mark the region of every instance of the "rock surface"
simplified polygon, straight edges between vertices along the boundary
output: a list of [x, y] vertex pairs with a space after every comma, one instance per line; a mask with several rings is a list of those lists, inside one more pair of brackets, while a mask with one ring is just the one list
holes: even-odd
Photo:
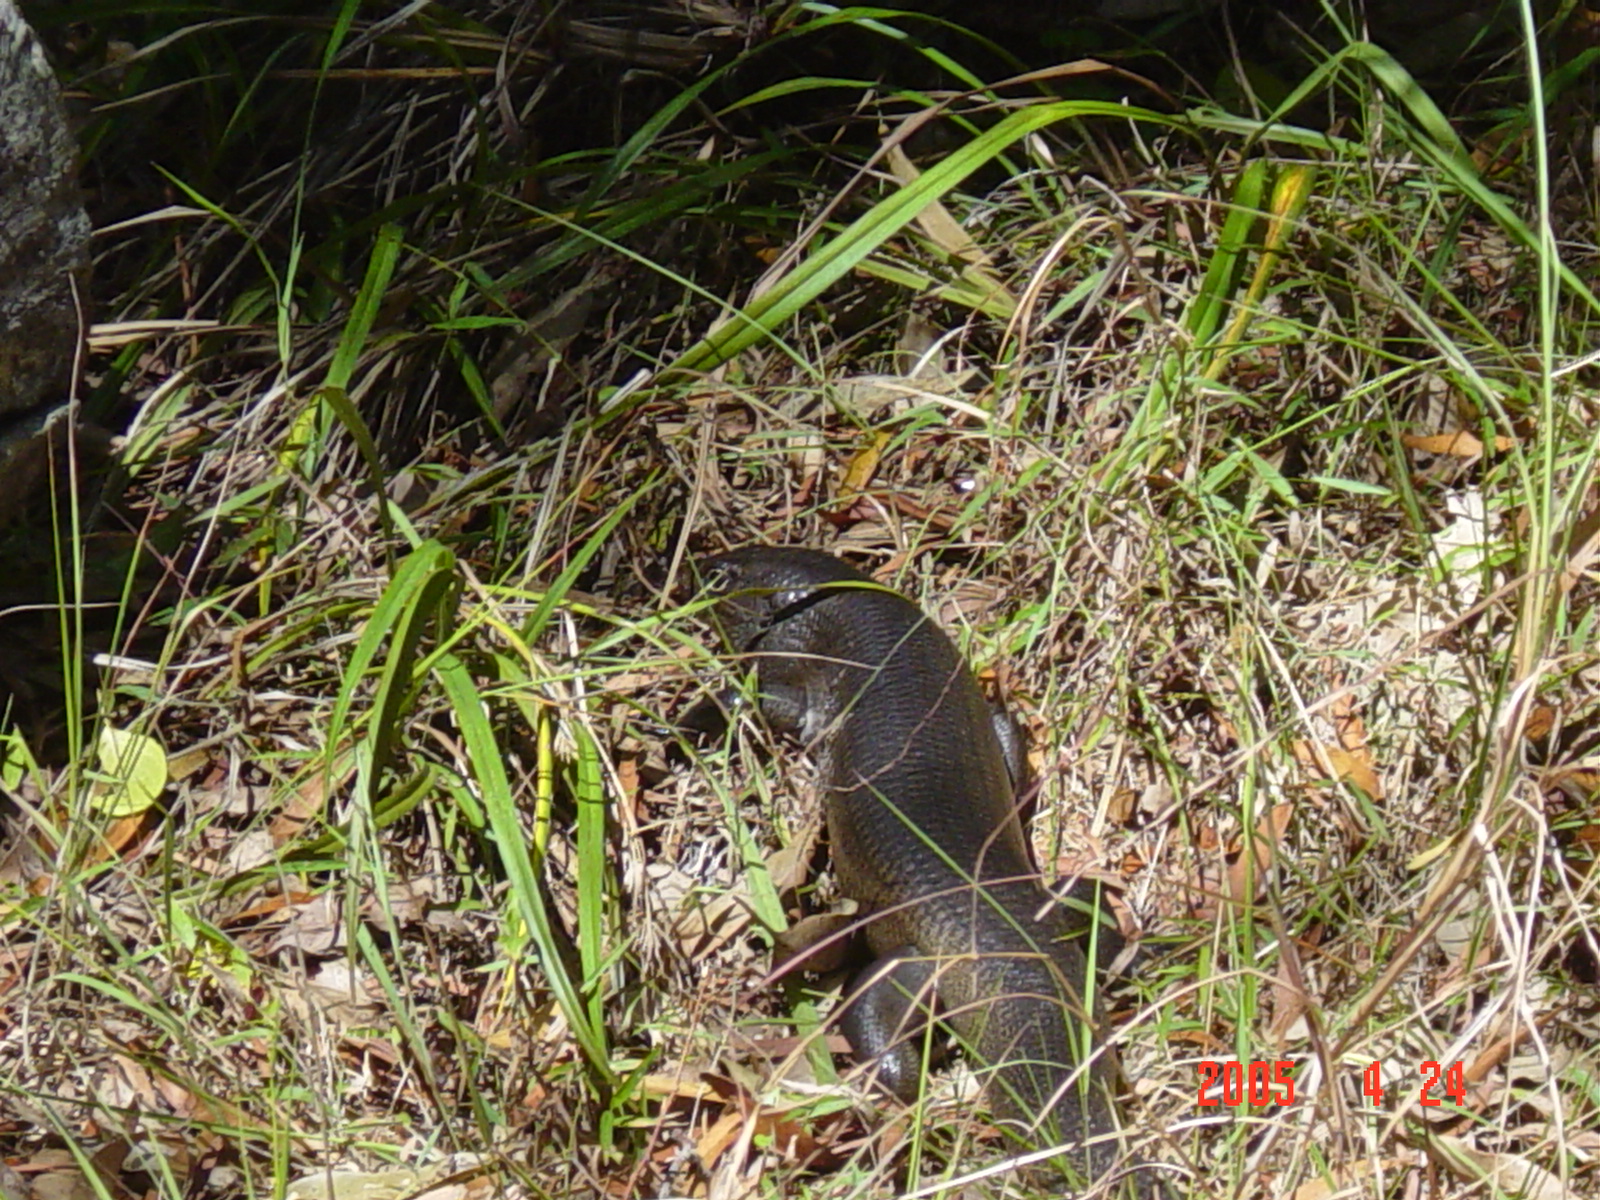
[[0, 0], [0, 530], [25, 523], [30, 508], [46, 491], [50, 459], [64, 450], [70, 425], [69, 387], [81, 333], [80, 309], [86, 299], [90, 223], [82, 207], [76, 181], [77, 148], [69, 129], [57, 82], [36, 39], [11, 0]]
[[73, 287], [82, 297], [87, 280], [89, 225], [76, 186], [77, 147], [69, 131], [58, 85], [41, 48], [11, 0], [0, 0], [0, 418], [63, 403], [81, 330]]

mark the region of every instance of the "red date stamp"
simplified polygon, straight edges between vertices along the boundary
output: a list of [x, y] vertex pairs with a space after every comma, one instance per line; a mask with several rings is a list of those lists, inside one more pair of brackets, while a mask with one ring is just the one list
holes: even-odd
[[[1437, 1092], [1442, 1092], [1457, 1106], [1464, 1106], [1466, 1089], [1463, 1063], [1458, 1060], [1447, 1068], [1436, 1061], [1425, 1061], [1418, 1067], [1423, 1080], [1418, 1095], [1419, 1105], [1426, 1107], [1439, 1107], [1442, 1102]], [[1363, 1071], [1363, 1092], [1376, 1107], [1383, 1104], [1384, 1091], [1379, 1064], [1374, 1062]]]
[[[1197, 1104], [1203, 1107], [1259, 1107], [1294, 1104], [1295, 1099], [1294, 1060], [1240, 1062], [1236, 1060], [1202, 1060], [1199, 1064], [1199, 1086]], [[1463, 1063], [1458, 1061], [1447, 1067], [1437, 1061], [1428, 1061], [1419, 1065], [1421, 1081], [1416, 1097], [1419, 1105], [1436, 1108], [1442, 1104], [1441, 1094], [1458, 1106], [1464, 1105], [1466, 1089]], [[1362, 1073], [1362, 1093], [1375, 1107], [1382, 1106], [1386, 1095], [1381, 1064], [1374, 1060]]]
[[1199, 1064], [1200, 1076], [1198, 1105], [1205, 1107], [1225, 1106], [1236, 1107], [1246, 1104], [1257, 1107], [1273, 1104], [1288, 1105], [1294, 1103], [1295, 1091], [1292, 1070], [1295, 1064], [1291, 1060], [1255, 1061], [1245, 1064], [1235, 1060], [1226, 1061], [1202, 1060]]

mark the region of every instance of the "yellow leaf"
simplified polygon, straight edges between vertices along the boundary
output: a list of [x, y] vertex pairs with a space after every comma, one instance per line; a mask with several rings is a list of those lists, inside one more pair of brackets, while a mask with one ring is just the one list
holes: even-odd
[[840, 506], [846, 509], [868, 485], [876, 472], [884, 452], [890, 441], [890, 435], [880, 432], [871, 436], [852, 458], [848, 465], [838, 493]]
[[[1423, 435], [1404, 434], [1401, 438], [1402, 444], [1408, 448], [1427, 453], [1464, 458], [1476, 458], [1484, 453], [1485, 445], [1478, 436], [1468, 430], [1458, 430], [1450, 433]], [[1503, 435], [1495, 437], [1495, 449], [1502, 452], [1507, 451], [1516, 445], [1515, 439]]]
[[159, 742], [148, 736], [105, 725], [101, 732], [97, 748], [99, 770], [107, 779], [102, 788], [96, 790], [91, 802], [97, 811], [111, 818], [135, 816], [147, 810], [158, 798], [168, 782], [166, 754]]

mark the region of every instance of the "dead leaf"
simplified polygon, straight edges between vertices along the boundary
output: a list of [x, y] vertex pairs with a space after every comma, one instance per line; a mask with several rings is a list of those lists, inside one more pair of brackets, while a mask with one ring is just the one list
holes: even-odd
[[1123, 827], [1131, 825], [1139, 805], [1140, 794], [1129, 788], [1120, 788], [1112, 795], [1106, 804], [1106, 819], [1112, 826]]
[[1576, 1193], [1564, 1186], [1557, 1176], [1520, 1155], [1480, 1150], [1461, 1138], [1437, 1134], [1428, 1144], [1429, 1156], [1464, 1181], [1475, 1184], [1489, 1182], [1497, 1192], [1515, 1200], [1574, 1200]]
[[847, 510], [870, 483], [880, 464], [883, 452], [891, 440], [887, 433], [879, 432], [870, 436], [852, 458], [846, 469], [838, 490], [837, 504], [841, 510]]
[[313, 896], [311, 892], [296, 891], [278, 895], [273, 895], [226, 918], [222, 923], [225, 928], [232, 928], [256, 922], [262, 918], [274, 915], [287, 908], [309, 902]]
[[791, 841], [768, 856], [766, 862], [767, 873], [777, 894], [787, 902], [806, 882], [810, 875], [811, 865], [820, 833], [820, 817], [808, 820]]
[[175, 783], [184, 781], [191, 775], [210, 763], [212, 747], [202, 746], [179, 751], [169, 755], [167, 762], [167, 772], [170, 780]]
[[[1497, 942], [1492, 923], [1484, 920], [1485, 906], [1480, 892], [1471, 888], [1463, 896], [1452, 915], [1441, 923], [1434, 936], [1435, 943], [1452, 965], [1451, 976], [1486, 962]], [[1453, 988], [1453, 981], [1437, 980], [1437, 984], [1445, 988]]]
[[1557, 712], [1552, 706], [1544, 704], [1535, 704], [1529, 711], [1523, 730], [1524, 739], [1531, 741], [1539, 741], [1546, 737], [1554, 727]]
[[377, 896], [370, 896], [362, 903], [362, 915], [375, 925], [385, 925], [391, 920], [401, 924], [413, 924], [423, 921], [438, 898], [436, 894], [437, 877], [430, 875], [418, 875], [404, 880], [394, 881], [388, 885], [382, 904]]
[[0, 1200], [28, 1200], [29, 1190], [21, 1175], [1, 1158], [0, 1160]]
[[419, 1190], [411, 1200], [487, 1200], [490, 1196], [506, 1194], [507, 1190], [498, 1176], [486, 1170], [459, 1172], [435, 1185]]
[[110, 1068], [101, 1075], [93, 1092], [95, 1099], [111, 1107], [131, 1110], [159, 1111], [162, 1106], [159, 1100], [150, 1075], [144, 1066], [126, 1055], [114, 1053], [110, 1057]]
[[[74, 1165], [50, 1171], [35, 1178], [31, 1190], [31, 1200], [98, 1200], [99, 1193], [91, 1181]], [[120, 1193], [120, 1189], [111, 1189], [114, 1197]]]
[[1348, 750], [1339, 746], [1299, 741], [1292, 748], [1297, 761], [1323, 779], [1330, 778], [1340, 783], [1347, 783], [1357, 787], [1366, 795], [1374, 800], [1383, 800], [1382, 785], [1369, 752], [1364, 745], [1358, 750]]
[[1213, 1055], [1229, 1050], [1231, 1043], [1225, 1043], [1207, 1030], [1196, 1028], [1184, 1030], [1174, 1030], [1167, 1040], [1176, 1043], [1192, 1043], [1200, 1047], [1201, 1053]]
[[[917, 214], [916, 222], [929, 241], [955, 261], [962, 264], [961, 279], [968, 302], [1004, 319], [1009, 319], [1018, 307], [1018, 299], [992, 270], [990, 257], [942, 203], [933, 200]], [[897, 143], [891, 146], [885, 160], [890, 170], [902, 184], [908, 186], [919, 178], [921, 173]]]
[[1246, 899], [1247, 879], [1253, 879], [1255, 892], [1259, 894], [1266, 878], [1275, 861], [1277, 849], [1294, 815], [1294, 806], [1290, 803], [1283, 803], [1275, 806], [1257, 821], [1251, 850], [1246, 854], [1237, 844], [1233, 850], [1238, 856], [1235, 862], [1229, 867], [1225, 883], [1225, 895], [1232, 900]]
[[340, 957], [319, 964], [307, 974], [303, 987], [285, 993], [285, 1001], [296, 1014], [305, 1017], [315, 1012], [318, 1022], [337, 1034], [384, 1024], [384, 1006], [369, 999], [376, 992], [365, 969], [351, 967], [347, 959]]
[[973, 377], [971, 371], [958, 374], [911, 377], [887, 374], [865, 374], [839, 379], [830, 386], [829, 395], [835, 407], [850, 415], [865, 419], [894, 403], [905, 406], [931, 404], [960, 409], [972, 407], [963, 386]]
[[1480, 488], [1472, 487], [1445, 493], [1442, 498], [1444, 510], [1452, 520], [1432, 536], [1433, 547], [1458, 594], [1457, 603], [1468, 604], [1476, 601], [1483, 585], [1481, 568], [1498, 544], [1491, 530], [1491, 520], [1487, 503]]
[[661, 869], [654, 865], [649, 871], [653, 887], [678, 910], [672, 924], [672, 932], [685, 954], [697, 958], [714, 953], [733, 938], [740, 936], [750, 928], [753, 918], [747, 880], [742, 876], [722, 891], [714, 894], [699, 886], [698, 882], [671, 868]]
[[1568, 592], [1579, 583], [1586, 574], [1590, 572], [1600, 554], [1600, 508], [1581, 517], [1567, 540], [1569, 549], [1567, 562], [1561, 574], [1560, 585], [1563, 592]]
[[1339, 1190], [1333, 1182], [1318, 1178], [1301, 1185], [1293, 1194], [1293, 1200], [1327, 1200]]
[[116, 1200], [128, 1200], [133, 1195], [118, 1175], [131, 1149], [121, 1138], [109, 1141], [92, 1155], [88, 1164], [97, 1179], [91, 1180], [70, 1151], [63, 1149], [40, 1150], [30, 1161], [15, 1164], [20, 1175], [34, 1175], [30, 1191], [32, 1200], [97, 1200], [104, 1194]]
[[756, 1137], [764, 1137], [786, 1162], [805, 1162], [818, 1150], [818, 1141], [802, 1124], [790, 1118], [785, 1111], [762, 1108], [748, 1115], [735, 1106], [724, 1114], [697, 1140], [696, 1149], [707, 1170], [713, 1169], [715, 1162], [737, 1143], [747, 1144]]
[[97, 862], [110, 855], [122, 856], [141, 839], [144, 834], [154, 827], [155, 821], [149, 810], [142, 813], [120, 817], [112, 821], [105, 831], [101, 847], [90, 855], [89, 861]]
[[850, 944], [846, 931], [860, 919], [851, 914], [832, 912], [807, 916], [776, 935], [772, 971], [775, 975], [787, 970], [793, 965], [804, 970], [821, 973], [839, 969], [845, 964]]
[[328, 795], [340, 792], [356, 772], [355, 754], [347, 745], [337, 753], [332, 771], [316, 769], [290, 796], [282, 811], [272, 821], [269, 828], [278, 845], [300, 838], [307, 824], [322, 812]]
[[34, 823], [6, 822], [3, 828], [3, 840], [10, 842], [0, 859], [0, 884], [7, 888], [23, 887], [32, 896], [43, 896], [51, 887], [54, 846], [41, 844], [41, 828]]
[[1377, 1160], [1360, 1159], [1339, 1166], [1331, 1170], [1326, 1178], [1319, 1177], [1301, 1185], [1293, 1194], [1293, 1200], [1329, 1200], [1334, 1197], [1355, 1197], [1366, 1194], [1360, 1189], [1364, 1180], [1380, 1171], [1387, 1174], [1401, 1169], [1408, 1164], [1397, 1158], [1390, 1157]]
[[[917, 221], [927, 235], [939, 248], [952, 257], [970, 263], [987, 265], [992, 261], [989, 256], [945, 206], [936, 201], [931, 203], [918, 214]], [[920, 172], [898, 144], [890, 148], [886, 160], [889, 169], [903, 185], [910, 185], [920, 178]]]
[[1367, 739], [1364, 724], [1352, 695], [1346, 694], [1338, 699], [1329, 712], [1334, 722], [1339, 745], [1345, 750], [1354, 753], [1365, 750], [1367, 746]]
[[719, 1094], [710, 1084], [699, 1078], [693, 1078], [678, 1074], [666, 1074], [655, 1073], [646, 1076], [642, 1083], [642, 1088], [645, 1094], [662, 1098], [679, 1098], [697, 1102], [709, 1100]]
[[348, 943], [342, 895], [330, 889], [292, 906], [288, 921], [269, 945], [268, 953], [277, 953], [289, 948], [318, 956], [342, 948]]
[[713, 1123], [696, 1141], [696, 1154], [707, 1170], [711, 1170], [722, 1155], [738, 1138], [745, 1124], [744, 1114], [736, 1110], [729, 1110]]
[[639, 800], [641, 793], [642, 784], [637, 760], [633, 756], [619, 755], [615, 763], [617, 780], [622, 806], [620, 811], [634, 814], [635, 821], [639, 819]]
[[274, 861], [276, 849], [272, 835], [267, 829], [257, 827], [244, 832], [234, 839], [220, 865], [220, 874], [224, 876], [238, 875]]
[[[1402, 444], [1410, 449], [1422, 452], [1464, 458], [1479, 458], [1484, 452], [1484, 442], [1475, 434], [1464, 429], [1451, 433], [1428, 435], [1402, 435]], [[1516, 444], [1516, 439], [1498, 435], [1495, 439], [1495, 450], [1501, 452], [1510, 451]]]
[[186, 1120], [192, 1117], [200, 1107], [194, 1093], [176, 1080], [157, 1075], [153, 1080], [153, 1087], [160, 1094], [162, 1102], [171, 1113], [178, 1117]]
[[1280, 962], [1272, 986], [1273, 1011], [1271, 1031], [1275, 1037], [1282, 1038], [1302, 1020], [1311, 1003], [1304, 987], [1297, 985], [1294, 972], [1285, 959]]

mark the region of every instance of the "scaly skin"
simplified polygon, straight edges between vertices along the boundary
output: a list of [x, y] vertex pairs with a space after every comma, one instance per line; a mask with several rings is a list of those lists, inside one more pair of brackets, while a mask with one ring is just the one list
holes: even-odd
[[798, 738], [820, 758], [832, 855], [842, 890], [861, 905], [868, 944], [887, 970], [899, 959], [901, 987], [881, 984], [856, 996], [843, 1024], [857, 1050], [878, 1058], [880, 1082], [904, 1098], [916, 1096], [921, 1065], [920, 1038], [904, 1038], [906, 994], [932, 980], [940, 1011], [981, 1066], [989, 1068], [990, 1101], [1002, 1118], [1028, 1127], [1027, 1140], [1041, 1146], [1066, 1143], [1060, 1162], [1079, 1178], [1102, 1176], [1118, 1159], [1114, 1061], [1098, 1040], [1098, 1014], [1084, 1009], [1087, 968], [1069, 919], [1037, 879], [1017, 816], [1011, 780], [985, 699], [951, 642], [917, 607], [829, 555], [804, 550], [755, 547], [715, 557], [702, 565], [702, 574], [726, 596], [715, 609], [730, 648], [756, 663], [763, 710], [776, 728]]

